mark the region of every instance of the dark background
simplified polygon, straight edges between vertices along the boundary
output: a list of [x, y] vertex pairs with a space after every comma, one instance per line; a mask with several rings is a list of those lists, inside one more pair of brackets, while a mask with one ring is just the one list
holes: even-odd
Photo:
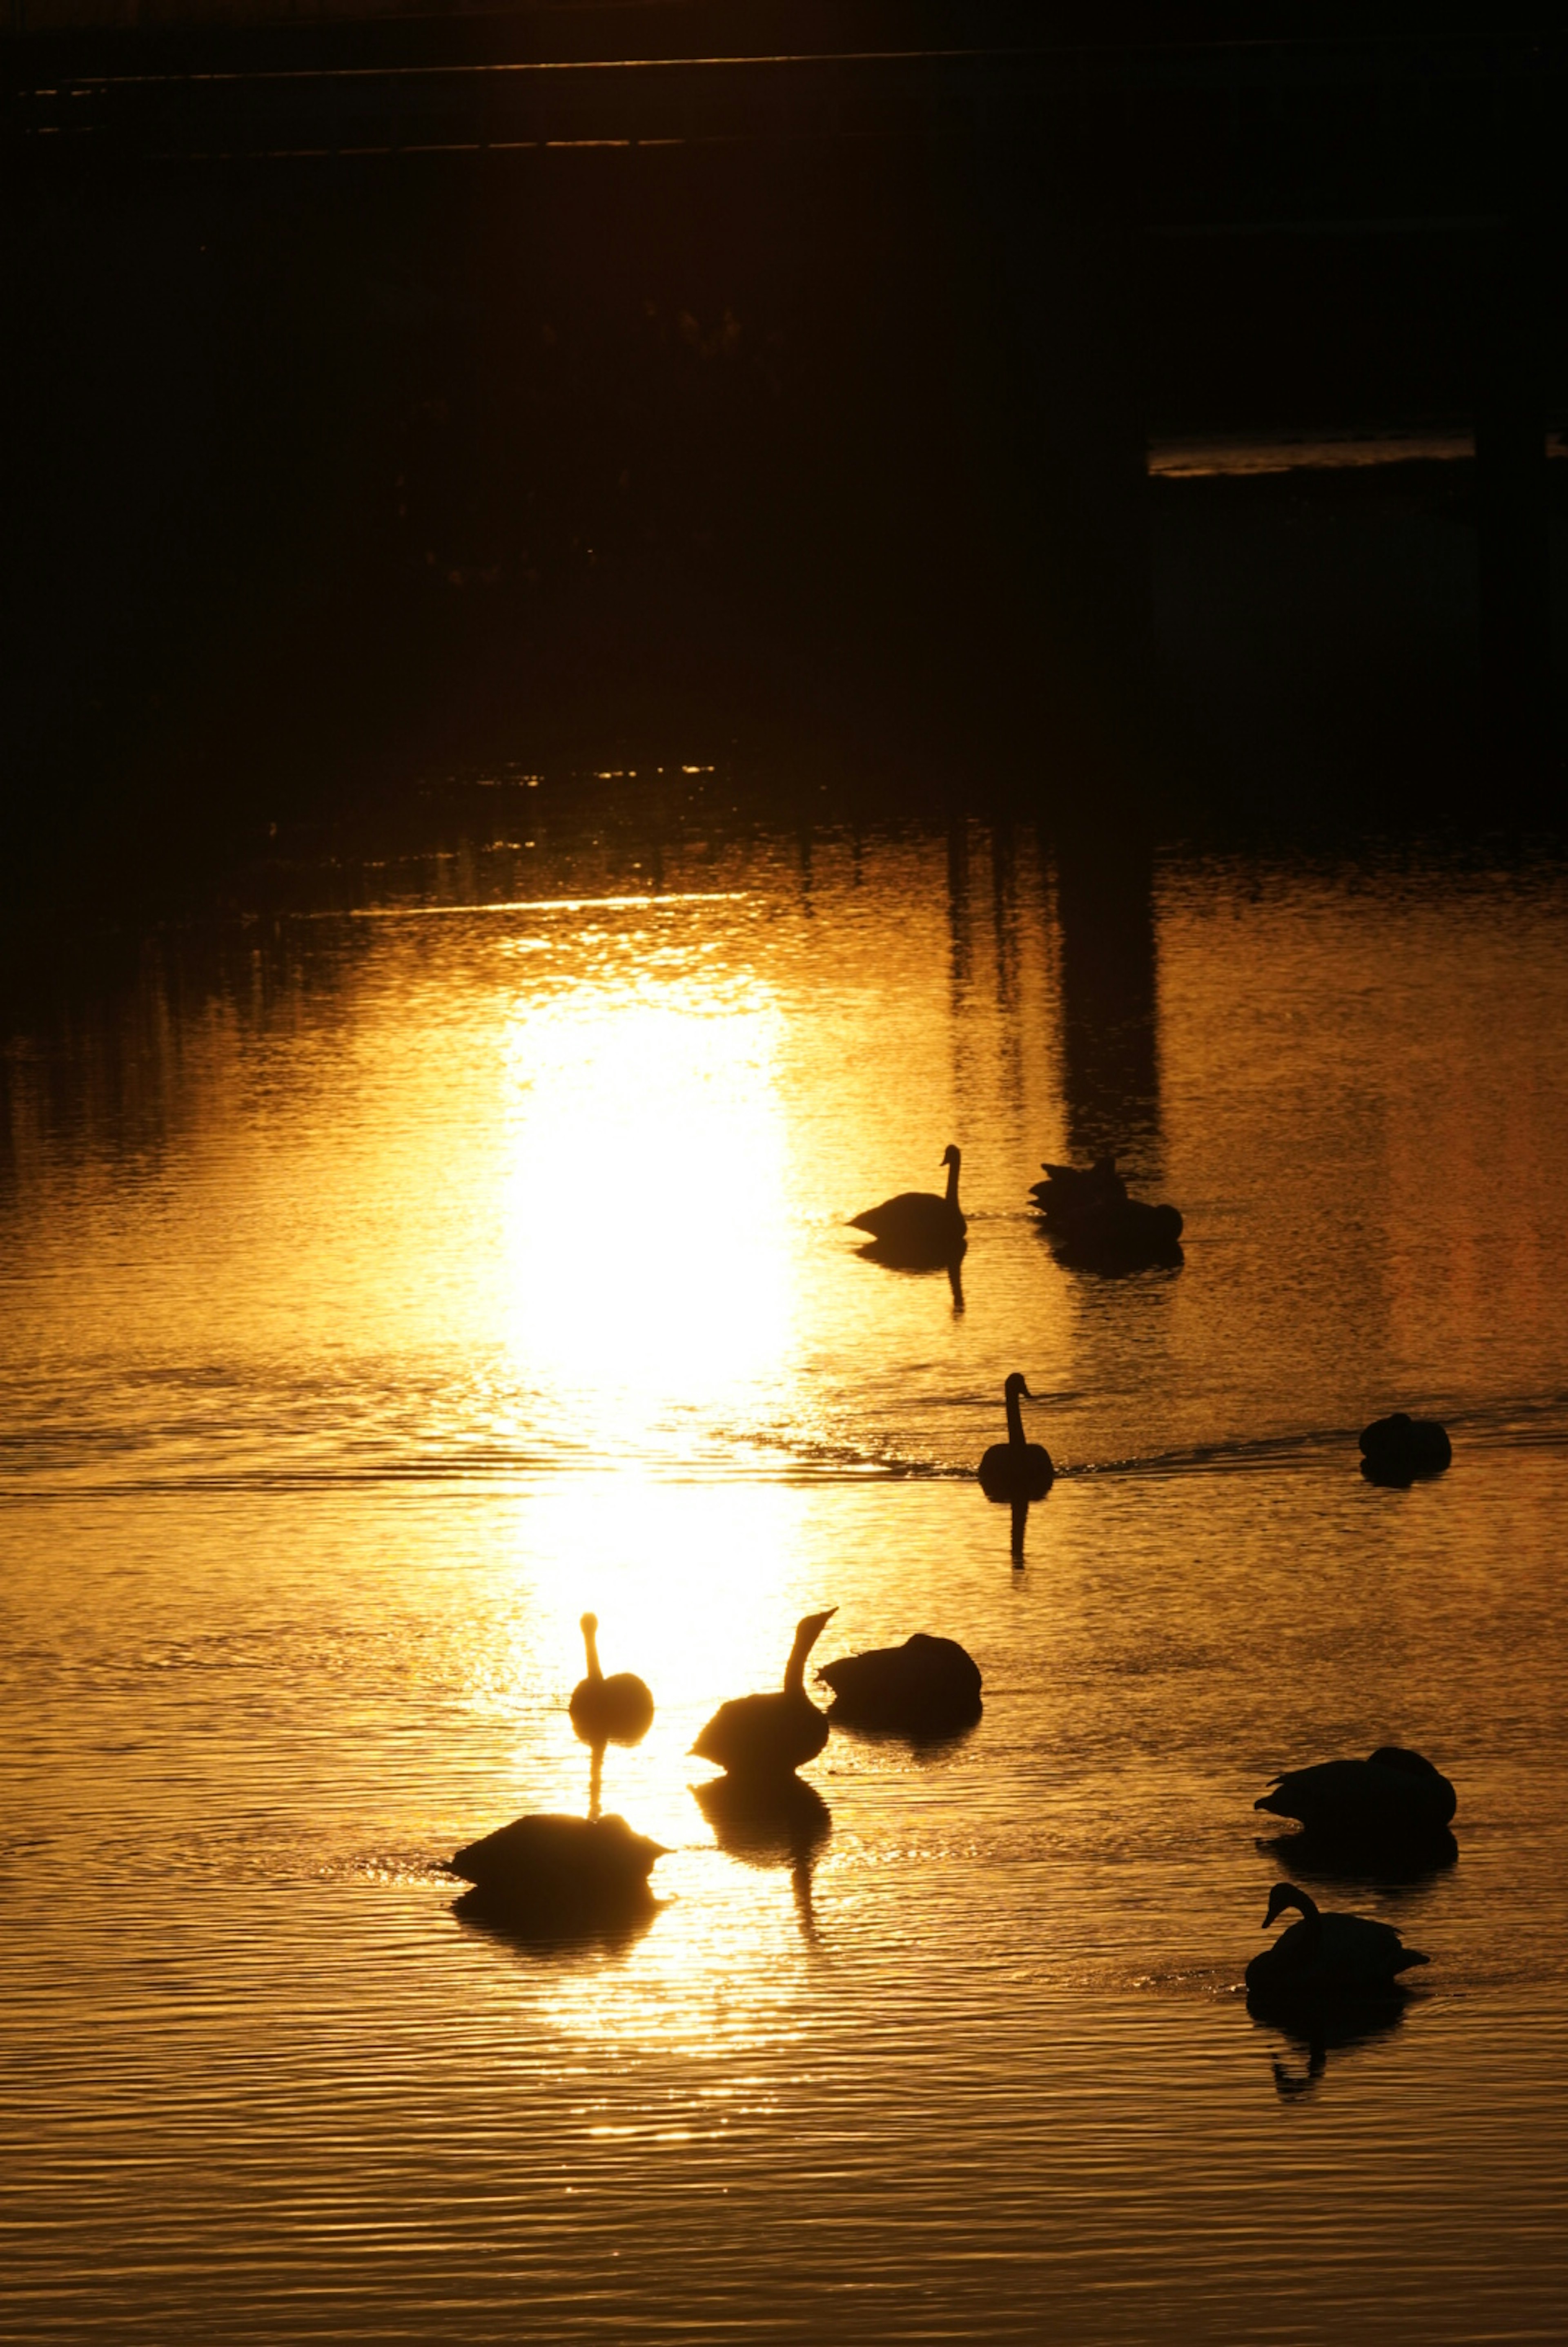
[[[1148, 483], [1145, 443], [1197, 432], [1503, 421], [1516, 444], [1568, 419], [1561, 222], [1554, 206], [1562, 55], [1525, 17], [1474, 27], [1390, 15], [1347, 45], [1331, 17], [1280, 46], [1292, 20], [1100, 18], [1073, 72], [1004, 55], [941, 121], [891, 82], [800, 103], [794, 129], [738, 136], [728, 96], [681, 143], [368, 155], [253, 151], [299, 141], [300, 73], [513, 59], [952, 42], [952, 10], [554, 9], [387, 24], [14, 33], [5, 45], [3, 447], [6, 888], [23, 897], [200, 841], [223, 849], [331, 805], [376, 805], [433, 772], [718, 761], [775, 796], [803, 786], [901, 806], [962, 793], [1061, 823], [1155, 806], [1163, 823], [1549, 819], [1557, 803], [1561, 701], [1546, 514], [1564, 503], [1561, 466], [1401, 466], [1357, 476]], [[964, 37], [1070, 53], [1083, 26], [1004, 8], [967, 12]], [[220, 160], [186, 76], [218, 66], [240, 77]], [[70, 77], [94, 84], [92, 136], [38, 135]], [[161, 113], [104, 110], [103, 87], [149, 72], [167, 77]], [[1504, 588], [1486, 600], [1486, 546], [1503, 547]], [[1510, 511], [1489, 538], [1484, 499], [1498, 479]], [[418, 73], [397, 101], [418, 125]]]

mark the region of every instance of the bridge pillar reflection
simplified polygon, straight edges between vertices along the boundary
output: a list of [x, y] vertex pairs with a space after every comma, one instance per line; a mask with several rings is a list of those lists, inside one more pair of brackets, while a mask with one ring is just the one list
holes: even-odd
[[1535, 733], [1543, 720], [1551, 667], [1551, 567], [1547, 430], [1548, 391], [1543, 298], [1545, 260], [1539, 233], [1515, 220], [1477, 238], [1473, 249], [1474, 414], [1479, 579], [1483, 682], [1494, 717], [1502, 717], [1514, 735]]
[[1030, 672], [1003, 682], [1047, 706], [1054, 723], [1079, 721], [1098, 740], [1121, 729], [1132, 696], [1152, 671], [1151, 507], [1147, 483], [1149, 247], [1146, 232], [1110, 188], [1064, 181], [1063, 160], [1045, 141], [1011, 141], [975, 149], [966, 257], [972, 272], [966, 305], [976, 349], [987, 353], [983, 399], [976, 403], [976, 432], [987, 444], [979, 467], [999, 549], [1005, 546], [1018, 610], [1006, 635], [1007, 656]]
[[1073, 1163], [1087, 1163], [1109, 1152], [1142, 1180], [1155, 1179], [1161, 1171], [1161, 1118], [1157, 1012], [1157, 953], [1152, 850], [1140, 840], [1103, 838], [1086, 834], [1062, 840], [1056, 856], [1056, 908], [1061, 950], [1061, 1049], [1068, 1147]]

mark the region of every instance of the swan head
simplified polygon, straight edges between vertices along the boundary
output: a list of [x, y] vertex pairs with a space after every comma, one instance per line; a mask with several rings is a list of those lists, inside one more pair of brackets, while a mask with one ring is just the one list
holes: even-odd
[[956, 1168], [961, 1165], [962, 1153], [957, 1144], [949, 1143], [945, 1149], [941, 1163], [943, 1167], [951, 1165]]
[[583, 1614], [580, 1618], [580, 1629], [585, 1637], [591, 1637], [596, 1634], [598, 1627], [598, 1621], [596, 1614], [590, 1612]]
[[1019, 1397], [1034, 1399], [1023, 1374], [1014, 1371], [1006, 1378], [1004, 1388], [1004, 1396], [1009, 1399]]
[[1286, 1910], [1294, 1907], [1309, 1921], [1318, 1917], [1319, 1911], [1310, 1896], [1290, 1881], [1278, 1881], [1271, 1889], [1262, 1929], [1268, 1929]]
[[838, 1608], [830, 1607], [822, 1612], [802, 1617], [798, 1624], [790, 1654], [784, 1676], [784, 1686], [787, 1694], [799, 1696], [804, 1692], [804, 1672], [806, 1660], [821, 1632]]

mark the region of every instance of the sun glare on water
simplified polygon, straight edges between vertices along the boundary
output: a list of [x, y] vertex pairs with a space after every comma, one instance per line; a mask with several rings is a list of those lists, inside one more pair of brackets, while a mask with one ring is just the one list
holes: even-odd
[[511, 1004], [507, 1049], [510, 1143], [502, 1206], [510, 1285], [509, 1339], [520, 1378], [559, 1395], [575, 1419], [569, 1441], [604, 1466], [678, 1446], [683, 1415], [744, 1417], [787, 1342], [790, 1314], [787, 1236], [786, 1126], [775, 1076], [781, 1020], [766, 988], [749, 974], [721, 971], [697, 939], [648, 953], [644, 939], [587, 932], [575, 941], [585, 974], [557, 990], [519, 986]]

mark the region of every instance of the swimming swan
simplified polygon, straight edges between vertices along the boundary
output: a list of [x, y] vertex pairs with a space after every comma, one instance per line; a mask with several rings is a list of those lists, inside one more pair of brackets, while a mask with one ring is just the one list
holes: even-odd
[[569, 1702], [569, 1715], [578, 1737], [596, 1746], [610, 1741], [626, 1744], [637, 1742], [647, 1731], [654, 1717], [654, 1699], [646, 1683], [634, 1673], [620, 1672], [606, 1677], [602, 1672], [596, 1646], [597, 1617], [591, 1613], [584, 1614], [580, 1624], [586, 1650], [586, 1676], [575, 1687]]
[[700, 1732], [690, 1749], [695, 1756], [712, 1761], [735, 1777], [761, 1779], [788, 1776], [821, 1751], [829, 1737], [828, 1719], [804, 1691], [804, 1669], [808, 1655], [836, 1608], [803, 1617], [799, 1624], [780, 1692], [752, 1695], [725, 1702]]
[[917, 1192], [902, 1193], [853, 1217], [849, 1226], [865, 1231], [885, 1250], [887, 1260], [938, 1265], [948, 1261], [962, 1248], [967, 1225], [957, 1199], [962, 1151], [950, 1143], [941, 1162], [948, 1169], [945, 1195]]
[[1405, 1747], [1381, 1747], [1365, 1759], [1339, 1759], [1281, 1774], [1254, 1805], [1257, 1809], [1299, 1821], [1307, 1830], [1327, 1841], [1400, 1841], [1440, 1835], [1454, 1816], [1458, 1799], [1452, 1784], [1421, 1754]]
[[1280, 1997], [1333, 1997], [1387, 1993], [1394, 1989], [1399, 1973], [1430, 1962], [1423, 1952], [1407, 1948], [1394, 1927], [1352, 1914], [1320, 1911], [1309, 1895], [1288, 1881], [1278, 1881], [1271, 1889], [1263, 1928], [1268, 1929], [1287, 1908], [1297, 1907], [1302, 1918], [1247, 1965], [1246, 1981], [1249, 1995]]
[[987, 1498], [1000, 1502], [1044, 1498], [1054, 1479], [1054, 1465], [1044, 1446], [1024, 1441], [1019, 1397], [1034, 1399], [1022, 1374], [1014, 1372], [1005, 1379], [1004, 1394], [1009, 1440], [986, 1449], [978, 1470], [980, 1484]]

